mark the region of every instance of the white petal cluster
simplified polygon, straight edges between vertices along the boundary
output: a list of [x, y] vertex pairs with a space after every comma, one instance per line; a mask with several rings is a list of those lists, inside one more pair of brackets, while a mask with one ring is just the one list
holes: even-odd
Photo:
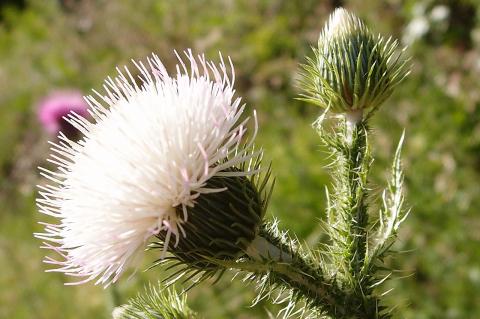
[[239, 120], [245, 108], [235, 96], [233, 67], [230, 61], [232, 76], [228, 75], [224, 60], [218, 66], [201, 56], [195, 57], [188, 51], [184, 62], [180, 57], [175, 76], [170, 76], [157, 56], [148, 59], [148, 67], [141, 62], [134, 62], [140, 73], [141, 85], [137, 84], [127, 69], [114, 78], [108, 78], [104, 84], [105, 95], [95, 92], [97, 97], [87, 96], [93, 123], [75, 113], [69, 116], [69, 122], [84, 134], [84, 138], [76, 143], [61, 134], [57, 143], [53, 143], [50, 161], [58, 167], [56, 172], [41, 168], [42, 174], [52, 182], [48, 185], [40, 186], [40, 197], [37, 201], [40, 212], [55, 217], [58, 221], [57, 225], [45, 223], [45, 231], [35, 236], [44, 240], [44, 247], [59, 252], [60, 260], [47, 257], [46, 262], [58, 265], [54, 270], [81, 277], [80, 283], [96, 279], [96, 284], [108, 284], [115, 282], [145, 244], [149, 237], [161, 231], [167, 231], [167, 240], [179, 241], [185, 234], [181, 225], [188, 220], [187, 207], [195, 206], [196, 198], [206, 193], [222, 191], [226, 189], [209, 189], [205, 184], [211, 177], [221, 175], [249, 175], [255, 172], [247, 165], [244, 171], [224, 171], [248, 162], [256, 155], [250, 151], [253, 140], [247, 145], [242, 141], [248, 119]]

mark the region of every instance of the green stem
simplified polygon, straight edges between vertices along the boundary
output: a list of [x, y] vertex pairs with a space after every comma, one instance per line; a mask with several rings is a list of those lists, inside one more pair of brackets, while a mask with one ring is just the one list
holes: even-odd
[[346, 201], [343, 206], [344, 216], [341, 217], [346, 221], [347, 230], [344, 234], [345, 240], [348, 244], [345, 259], [349, 264], [348, 268], [351, 275], [355, 280], [354, 282], [358, 282], [359, 276], [365, 260], [367, 237], [368, 216], [367, 207], [365, 202], [367, 177], [370, 164], [370, 158], [368, 153], [367, 136], [367, 128], [365, 122], [353, 122], [347, 117], [345, 123], [346, 127], [347, 143], [343, 155], [346, 159], [340, 163], [344, 164], [340, 169], [346, 178], [343, 182], [346, 188]]
[[344, 314], [348, 311], [341, 302], [341, 293], [324, 275], [320, 265], [313, 265], [306, 262], [299, 252], [294, 250], [268, 231], [262, 230], [260, 234], [253, 240], [247, 251], [248, 256], [256, 261], [261, 262], [261, 265], [256, 265], [251, 269], [242, 269], [253, 272], [268, 274], [273, 281], [282, 286], [286, 286], [294, 291], [296, 295], [304, 297], [309, 306], [318, 308], [331, 315]]
[[325, 276], [317, 261], [308, 261], [308, 257], [302, 256], [297, 249], [293, 249], [289, 246], [282, 243], [281, 239], [267, 231], [262, 231], [252, 242], [246, 253], [257, 263], [245, 262], [235, 263], [233, 267], [245, 271], [264, 274], [269, 276], [269, 281], [281, 286], [292, 289], [295, 296], [305, 298], [308, 307], [315, 308], [332, 318], [340, 319], [353, 318], [389, 318], [377, 315], [377, 309], [373, 309], [369, 305], [378, 305], [378, 300], [370, 296], [359, 298], [348, 290], [342, 290], [335, 281]]
[[379, 304], [379, 299], [374, 295], [369, 275], [363, 272], [367, 255], [368, 229], [369, 224], [367, 198], [368, 191], [367, 180], [371, 163], [371, 159], [368, 141], [368, 129], [366, 121], [362, 119], [362, 112], [353, 112], [345, 115], [345, 119], [340, 124], [340, 131], [331, 134], [330, 145], [336, 159], [335, 165], [336, 169], [333, 174], [335, 178], [334, 186], [335, 192], [331, 195], [332, 201], [328, 227], [332, 242], [330, 254], [332, 260], [337, 283], [345, 293], [346, 303], [356, 309], [356, 318], [389, 318], [389, 314]]
[[366, 123], [362, 119], [362, 111], [355, 111], [345, 115], [345, 119], [340, 123], [339, 130], [331, 134], [321, 136], [332, 152], [332, 157], [335, 158], [333, 175], [334, 179], [334, 191], [329, 197], [333, 200], [329, 204], [327, 228], [331, 239], [330, 256], [333, 262], [335, 275], [343, 286], [353, 290], [358, 288], [361, 283], [361, 272], [365, 261], [367, 246], [367, 239], [368, 217], [366, 200], [367, 188], [367, 178], [371, 160], [369, 152], [367, 133], [368, 131]]

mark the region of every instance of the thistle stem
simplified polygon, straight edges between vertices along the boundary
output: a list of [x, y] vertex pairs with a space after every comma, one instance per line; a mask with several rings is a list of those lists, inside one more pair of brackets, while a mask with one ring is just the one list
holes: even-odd
[[371, 159], [368, 138], [368, 129], [366, 121], [362, 119], [361, 112], [346, 113], [344, 120], [340, 122], [337, 130], [331, 134], [321, 136], [332, 153], [332, 157], [336, 159], [333, 166], [334, 192], [330, 194], [331, 201], [329, 205], [327, 230], [331, 240], [330, 248], [328, 254], [332, 263], [332, 269], [338, 285], [345, 293], [346, 303], [356, 308], [357, 317], [366, 318], [388, 318], [389, 315], [381, 311], [378, 300], [373, 293], [373, 289], [369, 280], [371, 274], [366, 274], [364, 270], [367, 253], [368, 231], [368, 207], [366, 198], [368, 193], [367, 180], [371, 163]]
[[365, 202], [367, 177], [370, 161], [368, 153], [367, 136], [367, 129], [364, 123], [361, 122], [353, 124], [356, 126], [352, 127], [351, 122], [347, 119], [346, 123], [347, 129], [352, 131], [351, 140], [349, 146], [344, 169], [348, 178], [347, 183], [349, 190], [348, 194], [349, 198], [346, 203], [345, 211], [349, 228], [349, 232], [345, 233], [346, 238], [351, 244], [349, 251], [346, 257], [350, 262], [350, 269], [352, 277], [357, 278], [363, 266], [366, 252], [367, 231], [368, 221], [367, 206]]
[[353, 290], [362, 288], [361, 270], [364, 264], [367, 247], [367, 238], [368, 218], [366, 198], [367, 192], [367, 178], [371, 162], [368, 143], [367, 126], [363, 120], [361, 110], [345, 114], [345, 119], [339, 125], [339, 131], [324, 138], [325, 143], [329, 146], [332, 152], [332, 157], [336, 159], [334, 163], [334, 192], [329, 196], [332, 200], [329, 205], [330, 209], [328, 215], [328, 230], [331, 240], [331, 255], [336, 271], [336, 275], [343, 285]]
[[374, 296], [370, 295], [364, 296], [361, 292], [344, 289], [336, 280], [326, 276], [318, 261], [306, 255], [301, 254], [300, 249], [284, 244], [280, 238], [276, 235], [264, 230], [255, 238], [247, 249], [247, 253], [254, 262], [253, 264], [248, 262], [244, 263], [240, 262], [231, 264], [230, 267], [250, 272], [269, 276], [268, 281], [278, 286], [291, 289], [294, 293], [293, 298], [303, 297], [308, 307], [318, 309], [323, 314], [336, 319], [369, 319], [373, 318], [384, 319], [390, 318], [389, 314], [380, 314], [379, 300]]
[[243, 270], [266, 273], [280, 286], [285, 286], [293, 290], [297, 295], [305, 298], [309, 306], [316, 307], [329, 314], [336, 317], [340, 314], [340, 318], [348, 313], [348, 309], [342, 303], [341, 292], [324, 276], [320, 265], [315, 265], [307, 263], [303, 257], [298, 252], [282, 242], [281, 239], [267, 231], [263, 231], [259, 236], [258, 234], [246, 251], [250, 258], [262, 264], [254, 269], [245, 269]]

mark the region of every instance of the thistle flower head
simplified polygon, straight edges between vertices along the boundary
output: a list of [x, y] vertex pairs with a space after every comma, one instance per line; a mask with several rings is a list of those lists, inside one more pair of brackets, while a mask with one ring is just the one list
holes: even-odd
[[87, 116], [88, 114], [87, 110], [88, 106], [81, 93], [75, 90], [63, 90], [53, 92], [42, 99], [38, 105], [37, 113], [39, 122], [48, 133], [53, 134], [57, 134], [62, 130], [67, 136], [72, 137], [77, 131], [64, 119], [70, 112], [74, 112], [82, 116]]
[[396, 52], [398, 43], [390, 38], [386, 39], [379, 35], [375, 36], [358, 17], [342, 8], [338, 8], [331, 15], [319, 37], [318, 48], [314, 49], [315, 57], [304, 67], [306, 71], [302, 82], [306, 100], [337, 113], [348, 113], [353, 111], [374, 110], [379, 107], [392, 92], [394, 87], [401, 82], [408, 72], [407, 61], [401, 60], [401, 55]]
[[258, 158], [262, 152], [252, 152], [254, 135], [248, 144], [244, 140], [248, 118], [240, 119], [245, 107], [234, 95], [234, 76], [229, 77], [223, 60], [218, 66], [201, 56], [195, 57], [188, 50], [186, 63], [180, 57], [175, 76], [170, 76], [157, 56], [148, 59], [148, 68], [141, 62], [134, 62], [141, 74], [142, 85], [137, 85], [127, 69], [114, 78], [108, 78], [104, 84], [105, 93], [87, 97], [93, 122], [77, 114], [70, 114], [67, 121], [83, 133], [84, 138], [76, 143], [60, 133], [58, 144], [53, 143], [50, 161], [57, 166], [57, 171], [41, 169], [43, 175], [52, 182], [48, 185], [40, 186], [40, 196], [37, 201], [40, 212], [58, 219], [58, 224], [45, 224], [45, 232], [35, 235], [45, 241], [44, 247], [59, 252], [60, 260], [47, 257], [46, 262], [58, 265], [57, 271], [83, 278], [82, 282], [96, 279], [96, 283], [107, 284], [115, 282], [152, 235], [162, 239], [164, 249], [186, 253], [185, 249], [202, 250], [209, 247], [228, 250], [232, 256], [242, 250], [234, 244], [254, 232], [262, 211], [256, 186], [250, 181], [258, 171]]

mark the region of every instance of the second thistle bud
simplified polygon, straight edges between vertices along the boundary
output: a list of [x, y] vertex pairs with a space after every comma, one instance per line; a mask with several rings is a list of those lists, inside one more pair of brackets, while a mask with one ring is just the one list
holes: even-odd
[[314, 49], [316, 58], [309, 60], [309, 64], [305, 66], [306, 73], [303, 82], [306, 100], [318, 105], [323, 108], [328, 108], [335, 113], [349, 113], [356, 112], [361, 114], [364, 109], [375, 109], [383, 103], [390, 95], [397, 84], [402, 81], [408, 71], [406, 63], [396, 51], [398, 43], [389, 39], [374, 35], [359, 18], [342, 8], [338, 8], [331, 15], [319, 38], [318, 48]]

